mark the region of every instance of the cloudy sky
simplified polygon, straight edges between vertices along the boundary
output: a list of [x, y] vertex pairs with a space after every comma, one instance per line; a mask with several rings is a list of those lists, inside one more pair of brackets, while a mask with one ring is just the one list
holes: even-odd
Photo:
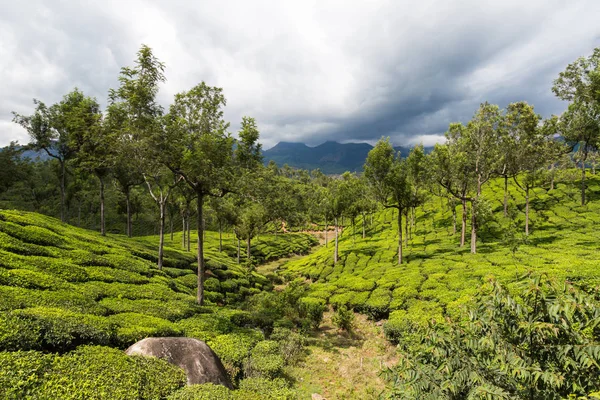
[[487, 100], [504, 107], [512, 101], [527, 100], [544, 116], [561, 112], [566, 105], [553, 97], [550, 89], [554, 78], [568, 63], [600, 46], [600, 0], [548, 0], [328, 1], [288, 0], [284, 1], [88, 0], [0, 0], [0, 147], [13, 140], [28, 143], [27, 133], [12, 122], [11, 110], [27, 114], [33, 110], [32, 97], [51, 105], [76, 86], [105, 104], [108, 88], [116, 87], [119, 67], [131, 65], [141, 44], [148, 44], [166, 65], [167, 81], [160, 91], [160, 102], [166, 107], [175, 94], [203, 81], [223, 88], [228, 101], [226, 116], [235, 132], [243, 115], [256, 117], [265, 148], [281, 141], [302, 141], [314, 146], [326, 140], [349, 141], [374, 141], [383, 135], [390, 136], [396, 145], [436, 142], [451, 121], [467, 121], [480, 103]]

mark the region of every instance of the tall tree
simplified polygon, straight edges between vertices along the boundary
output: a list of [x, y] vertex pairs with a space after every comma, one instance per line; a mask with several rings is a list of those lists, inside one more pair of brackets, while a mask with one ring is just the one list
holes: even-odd
[[398, 264], [401, 264], [403, 259], [402, 248], [402, 215], [404, 210], [409, 206], [412, 193], [412, 189], [408, 179], [408, 169], [405, 160], [401, 159], [400, 154], [396, 154], [388, 139], [381, 138], [368, 154], [364, 168], [364, 173], [372, 188], [374, 195], [385, 208], [394, 208], [398, 210]]
[[190, 90], [177, 94], [167, 116], [167, 128], [164, 135], [157, 136], [157, 147], [161, 149], [161, 158], [163, 163], [176, 174], [182, 176], [186, 182], [194, 191], [197, 197], [197, 219], [198, 233], [197, 241], [198, 282], [197, 303], [204, 304], [204, 278], [205, 272], [203, 218], [203, 207], [207, 196], [223, 196], [234, 189], [233, 174], [233, 148], [234, 140], [227, 131], [229, 124], [223, 120], [223, 111], [226, 101], [221, 88], [211, 87], [203, 82]]
[[17, 123], [26, 129], [31, 139], [30, 147], [38, 151], [43, 150], [49, 156], [55, 159], [59, 163], [60, 197], [60, 217], [63, 222], [66, 220], [66, 204], [65, 200], [66, 192], [66, 182], [67, 164], [75, 155], [75, 150], [72, 146], [73, 123], [72, 119], [78, 117], [72, 113], [77, 112], [76, 96], [66, 95], [62, 101], [48, 108], [43, 102], [35, 99], [33, 101], [36, 107], [34, 112], [31, 116], [26, 116], [13, 112], [14, 117], [13, 121]]
[[100, 202], [100, 230], [102, 235], [106, 235], [105, 210], [105, 185], [114, 163], [115, 143], [112, 129], [106, 129], [103, 123], [100, 107], [96, 99], [86, 96], [80, 90], [76, 89], [65, 96], [59, 107], [68, 110], [64, 112], [64, 124], [70, 132], [70, 147], [75, 150], [74, 162], [80, 170], [87, 171], [95, 175], [100, 184], [99, 192]]
[[525, 234], [529, 236], [529, 209], [530, 201], [529, 195], [530, 191], [537, 183], [541, 179], [542, 170], [547, 164], [549, 153], [547, 143], [550, 138], [545, 135], [548, 131], [538, 127], [541, 117], [535, 113], [533, 106], [523, 102], [512, 103], [507, 107], [506, 120], [506, 126], [515, 144], [512, 156], [512, 164], [509, 168], [517, 186], [525, 192]]
[[574, 146], [578, 147], [579, 158], [582, 172], [581, 187], [581, 204], [585, 205], [586, 173], [586, 162], [589, 153], [599, 147], [600, 143], [600, 48], [596, 48], [589, 57], [581, 57], [569, 65], [565, 69], [554, 82], [552, 90], [556, 96], [563, 100], [571, 102], [567, 111], [561, 116], [561, 121], [564, 125], [564, 138]]

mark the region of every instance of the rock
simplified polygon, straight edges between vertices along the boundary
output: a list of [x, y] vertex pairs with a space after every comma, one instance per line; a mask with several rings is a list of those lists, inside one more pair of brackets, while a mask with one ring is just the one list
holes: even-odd
[[151, 356], [163, 359], [182, 368], [186, 372], [188, 385], [207, 383], [219, 384], [233, 390], [233, 386], [219, 358], [205, 342], [196, 339], [181, 337], [158, 337], [156, 338], [147, 338], [137, 342], [128, 348], [125, 352], [128, 355], [136, 355]]
[[311, 397], [312, 400], [327, 400], [319, 394], [315, 393], [313, 393]]

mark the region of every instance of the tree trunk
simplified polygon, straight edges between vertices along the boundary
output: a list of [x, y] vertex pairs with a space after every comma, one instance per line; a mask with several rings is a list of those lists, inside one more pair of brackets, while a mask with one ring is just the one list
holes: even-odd
[[366, 220], [365, 222], [366, 217], [364, 211], [362, 214], [362, 238], [365, 239], [366, 235], [365, 226]]
[[240, 240], [238, 236], [237, 241], [237, 264], [240, 264]]
[[408, 207], [405, 211], [405, 239], [404, 237], [405, 244], [408, 248], [409, 234], [409, 227], [410, 223], [409, 218], [409, 210]]
[[126, 207], [127, 216], [126, 218], [127, 220], [126, 225], [127, 223], [126, 229], [127, 235], [130, 239], [132, 236], [132, 232], [131, 213], [130, 192], [129, 190], [126, 190], [125, 194], [126, 198]]
[[465, 243], [466, 230], [467, 212], [467, 201], [463, 197], [462, 202], [462, 217], [461, 236], [460, 247], [464, 247]]
[[104, 204], [105, 200], [104, 191], [104, 182], [102, 178], [98, 178], [100, 179], [100, 213], [101, 235], [104, 236], [106, 235], [105, 226], [105, 221]]
[[198, 193], [197, 200], [197, 247], [198, 245], [197, 254], [198, 271], [197, 282], [197, 302], [199, 305], [203, 305], [204, 299], [204, 279], [205, 267], [203, 255], [204, 234], [203, 229], [203, 194]]
[[60, 185], [61, 197], [60, 212], [61, 222], [65, 222], [65, 190], [66, 192], [65, 183], [65, 161], [60, 161], [61, 172]]
[[399, 235], [398, 242], [398, 265], [402, 264], [402, 214], [401, 210], [398, 210], [398, 231]]
[[508, 213], [507, 214], [508, 202], [508, 176], [505, 175], [504, 178], [504, 217], [507, 217]]
[[475, 201], [471, 201], [471, 252], [472, 254], [476, 254], [476, 247], [477, 229], [476, 218]]
[[78, 225], [76, 226], [81, 227], [81, 200], [78, 200]]
[[526, 196], [525, 195], [526, 203], [526, 212], [525, 231], [527, 237], [529, 234], [529, 187], [527, 184], [525, 188]]
[[191, 219], [191, 215], [190, 210], [188, 207], [187, 214], [186, 222], [187, 226], [187, 251], [190, 252], [191, 250], [191, 223], [190, 225]]
[[327, 248], [328, 244], [328, 227], [327, 218], [325, 218], [325, 245]]
[[165, 209], [166, 203], [162, 198], [159, 204], [160, 213], [159, 234], [159, 242], [158, 257], [158, 261], [157, 265], [159, 270], [162, 270], [163, 265], [164, 251], [164, 240], [165, 218]]
[[337, 216], [334, 221], [335, 221], [335, 239], [334, 258], [334, 264], [336, 264], [338, 260], [338, 221]]
[[182, 248], [185, 249], [186, 249], [186, 222], [185, 213], [186, 212], [182, 213]]
[[250, 261], [251, 257], [251, 239], [250, 234], [247, 239], [247, 249], [246, 247], [247, 255], [247, 260]]
[[353, 246], [355, 243], [355, 222], [353, 218], [352, 223], [352, 232]]
[[222, 252], [222, 223], [220, 219], [219, 222], [219, 252]]
[[582, 172], [581, 187], [581, 205], [585, 205], [585, 184], [586, 174], [585, 161], [586, 157], [583, 158], [581, 165]]
[[170, 238], [172, 242], [174, 239], [174, 235], [173, 218], [173, 214], [171, 213], [169, 213], [169, 217], [170, 231]]
[[554, 162], [551, 166], [551, 185], [550, 190], [554, 190], [555, 174], [555, 165]]
[[453, 219], [453, 230], [452, 235], [454, 235], [456, 234], [457, 218], [456, 208], [455, 205], [452, 209]]

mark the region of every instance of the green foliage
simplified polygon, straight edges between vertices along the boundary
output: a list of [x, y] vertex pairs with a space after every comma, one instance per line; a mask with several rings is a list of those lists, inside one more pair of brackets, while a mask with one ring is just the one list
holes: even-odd
[[276, 341], [266, 340], [258, 343], [251, 352], [250, 357], [245, 360], [243, 368], [245, 377], [252, 378], [262, 377], [268, 379], [273, 379], [281, 375], [284, 367], [284, 358], [279, 352], [279, 345]]
[[162, 360], [137, 356], [127, 356], [120, 351], [106, 347], [94, 346], [84, 346], [71, 353], [61, 356], [50, 355], [34, 351], [0, 352], [0, 392], [8, 399], [117, 399], [152, 399], [163, 398], [185, 384], [186, 379], [184, 371]]
[[332, 318], [333, 324], [339, 328], [347, 332], [352, 332], [354, 325], [354, 319], [355, 317], [353, 311], [345, 306], [339, 306], [336, 311]]
[[221, 385], [215, 385], [211, 383], [207, 383], [205, 384], [188, 386], [177, 391], [170, 395], [167, 399], [170, 400], [233, 400], [233, 395], [229, 389]]
[[429, 327], [405, 338], [400, 343], [402, 356], [398, 366], [387, 371], [386, 376], [393, 386], [392, 398], [449, 399], [459, 395], [472, 398], [483, 398], [491, 396], [495, 398], [557, 399], [572, 396], [585, 396], [600, 389], [600, 384], [596, 377], [599, 372], [600, 350], [596, 328], [600, 320], [600, 314], [596, 298], [578, 290], [568, 284], [562, 285], [538, 277], [520, 282], [521, 296], [515, 298], [494, 280], [487, 285], [466, 320], [446, 324], [434, 323]]

